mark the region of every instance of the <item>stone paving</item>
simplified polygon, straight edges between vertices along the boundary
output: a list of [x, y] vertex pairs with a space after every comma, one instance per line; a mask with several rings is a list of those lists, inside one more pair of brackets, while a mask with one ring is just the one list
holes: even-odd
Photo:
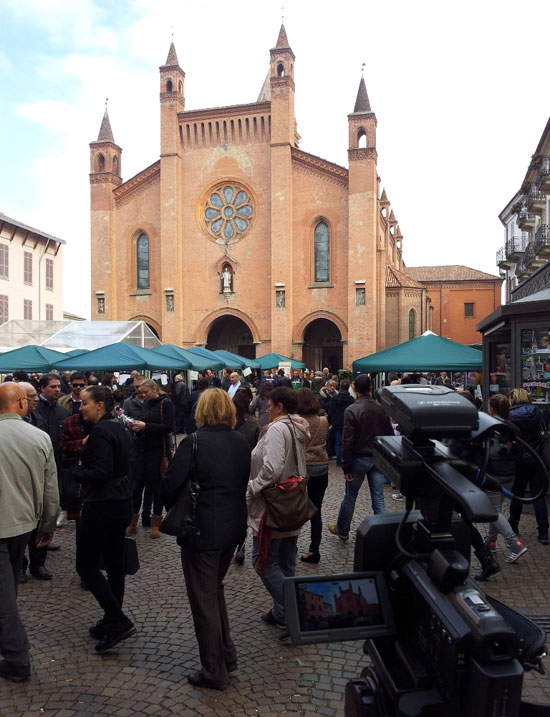
[[[198, 689], [188, 685], [185, 676], [199, 667], [197, 649], [179, 561], [179, 552], [173, 538], [165, 536], [153, 542], [144, 528], [138, 532], [141, 571], [127, 580], [126, 609], [138, 627], [138, 635], [121, 644], [117, 651], [100, 657], [93, 652], [94, 642], [87, 635], [88, 627], [101, 616], [92, 596], [81, 589], [74, 571], [74, 523], [56, 533], [63, 549], [48, 556], [48, 567], [55, 573], [52, 582], [31, 581], [20, 588], [19, 604], [32, 644], [33, 679], [27, 684], [0, 683], [0, 716], [19, 717], [44, 714], [68, 717], [79, 715], [106, 715], [124, 717], [139, 715], [302, 715], [343, 715], [343, 690], [348, 679], [358, 676], [366, 662], [360, 643], [337, 643], [289, 648], [279, 642], [279, 631], [258, 619], [269, 606], [269, 599], [249, 562], [249, 550], [244, 567], [232, 565], [225, 584], [233, 635], [239, 655], [239, 668], [225, 693]], [[507, 566], [501, 558], [502, 573], [489, 584], [491, 594], [530, 614], [549, 613], [549, 570], [550, 548], [536, 543], [533, 517], [526, 515], [520, 527], [530, 552], [515, 565]], [[345, 545], [325, 530], [322, 547], [322, 562], [317, 566], [298, 563], [298, 571], [305, 574], [350, 571], [353, 563], [353, 544]], [[323, 514], [327, 523], [335, 517], [343, 487], [342, 473], [333, 466]], [[550, 678], [531, 674], [525, 680], [524, 697], [550, 704]], [[364, 488], [359, 495], [352, 531], [367, 511], [368, 492]], [[402, 504], [392, 500], [390, 488], [386, 489], [387, 509], [400, 511]], [[308, 530], [304, 530], [299, 542], [300, 552], [307, 550]]]

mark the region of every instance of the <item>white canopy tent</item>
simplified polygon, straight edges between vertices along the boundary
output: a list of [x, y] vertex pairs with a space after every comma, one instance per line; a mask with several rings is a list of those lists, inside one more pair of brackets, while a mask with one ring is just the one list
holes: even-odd
[[0, 326], [0, 353], [28, 345], [37, 345], [63, 352], [79, 349], [93, 350], [114, 343], [121, 342], [133, 344], [150, 350], [162, 343], [144, 321], [61, 321], [9, 320]]

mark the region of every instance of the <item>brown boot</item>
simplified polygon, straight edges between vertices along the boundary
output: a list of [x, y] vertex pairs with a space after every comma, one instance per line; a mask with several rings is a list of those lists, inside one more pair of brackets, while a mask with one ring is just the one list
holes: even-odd
[[162, 521], [162, 515], [152, 515], [151, 520], [150, 527], [151, 525], [150, 536], [152, 539], [160, 537], [159, 527]]
[[131, 536], [136, 534], [137, 530], [137, 526], [139, 515], [133, 515], [131, 521], [129, 525], [126, 529], [126, 536]]

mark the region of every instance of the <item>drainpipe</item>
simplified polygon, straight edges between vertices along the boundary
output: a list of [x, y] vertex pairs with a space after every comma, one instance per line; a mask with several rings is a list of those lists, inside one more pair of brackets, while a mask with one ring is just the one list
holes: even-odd
[[41, 283], [42, 285], [41, 278], [42, 274], [41, 273], [41, 267], [43, 258], [46, 253], [51, 239], [47, 239], [45, 247], [43, 252], [39, 259], [38, 274], [38, 300], [39, 304], [38, 309], [38, 320], [42, 319], [41, 318], [42, 301], [41, 294]]

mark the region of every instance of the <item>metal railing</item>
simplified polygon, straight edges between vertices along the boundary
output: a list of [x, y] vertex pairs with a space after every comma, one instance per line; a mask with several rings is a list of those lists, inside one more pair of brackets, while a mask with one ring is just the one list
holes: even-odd
[[505, 263], [507, 258], [506, 246], [503, 246], [498, 249], [496, 253], [496, 262], [497, 266], [501, 266], [501, 263]]
[[550, 229], [549, 225], [545, 224], [541, 224], [535, 233], [533, 244], [534, 250], [536, 254], [540, 253], [545, 249], [550, 247]]
[[528, 241], [528, 232], [524, 232], [521, 234], [517, 234], [510, 237], [506, 240], [506, 254], [508, 258], [509, 258], [515, 255], [523, 253], [527, 245]]

